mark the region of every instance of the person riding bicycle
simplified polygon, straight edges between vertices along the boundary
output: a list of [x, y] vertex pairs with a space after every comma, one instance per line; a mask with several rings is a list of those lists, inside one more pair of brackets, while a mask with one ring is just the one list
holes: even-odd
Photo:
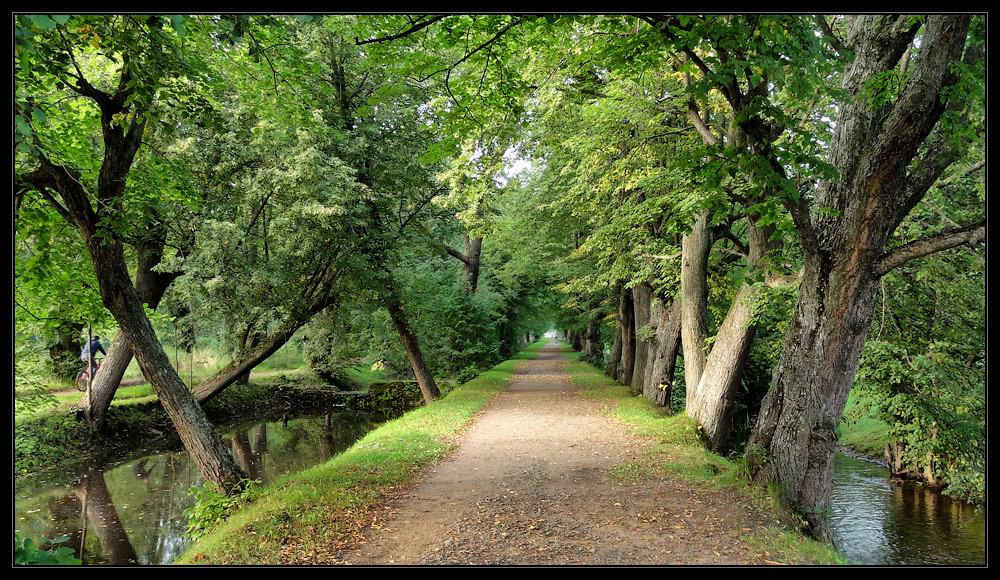
[[95, 372], [97, 367], [96, 354], [98, 351], [106, 356], [107, 354], [105, 350], [101, 344], [99, 335], [94, 335], [89, 342], [84, 345], [81, 354], [81, 360], [86, 363], [89, 363], [88, 371], [92, 377]]

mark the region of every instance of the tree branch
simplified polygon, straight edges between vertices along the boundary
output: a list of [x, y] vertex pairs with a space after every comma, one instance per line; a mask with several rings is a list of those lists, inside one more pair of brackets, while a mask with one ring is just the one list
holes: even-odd
[[428, 26], [429, 26], [435, 22], [442, 20], [450, 15], [446, 14], [432, 17], [431, 19], [414, 25], [409, 29], [400, 33], [392, 35], [363, 41], [356, 37], [355, 44], [358, 46], [376, 43], [388, 42], [409, 36]]
[[983, 222], [958, 228], [949, 228], [937, 234], [925, 237], [906, 244], [889, 252], [883, 256], [876, 270], [876, 275], [880, 277], [911, 260], [965, 244], [977, 244], [985, 242], [985, 220]]
[[849, 48], [834, 32], [823, 15], [817, 15], [815, 18], [823, 34], [823, 36], [835, 50], [842, 52], [849, 50]]
[[467, 265], [471, 265], [472, 260], [468, 256], [447, 244], [441, 242], [433, 237], [425, 226], [421, 223], [415, 222], [415, 227], [419, 234], [434, 247], [438, 250], [455, 258]]

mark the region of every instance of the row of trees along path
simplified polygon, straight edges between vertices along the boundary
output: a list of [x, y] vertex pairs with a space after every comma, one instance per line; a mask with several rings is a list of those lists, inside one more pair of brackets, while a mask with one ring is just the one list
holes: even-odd
[[647, 443], [601, 413], [598, 403], [581, 396], [561, 367], [565, 360], [558, 345], [550, 344], [540, 351], [540, 358], [522, 363], [507, 389], [487, 407], [466, 432], [452, 457], [427, 470], [420, 481], [391, 501], [356, 547], [336, 556], [336, 563], [375, 565], [485, 564], [494, 565], [573, 564], [589, 565], [724, 564], [768, 563], [765, 558], [740, 543], [736, 533], [761, 527], [769, 520], [724, 492], [700, 490], [680, 481], [656, 479], [616, 483], [608, 475], [612, 467], [638, 459]]

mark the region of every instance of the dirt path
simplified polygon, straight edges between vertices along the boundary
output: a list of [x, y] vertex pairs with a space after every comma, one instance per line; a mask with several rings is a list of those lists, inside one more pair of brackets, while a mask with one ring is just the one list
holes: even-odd
[[455, 453], [423, 475], [419, 483], [387, 507], [382, 527], [370, 531], [358, 549], [341, 555], [345, 563], [368, 565], [397, 564], [406, 565], [467, 564], [490, 565], [640, 565], [673, 564], [732, 565], [764, 562], [735, 540], [737, 531], [759, 527], [763, 520], [721, 492], [696, 490], [682, 482], [659, 480], [620, 485], [609, 480], [608, 469], [637, 457], [645, 444], [623, 426], [599, 414], [596, 404], [580, 396], [561, 367], [561, 356], [556, 346], [548, 345], [537, 359], [522, 364], [507, 390], [492, 402], [465, 433]]

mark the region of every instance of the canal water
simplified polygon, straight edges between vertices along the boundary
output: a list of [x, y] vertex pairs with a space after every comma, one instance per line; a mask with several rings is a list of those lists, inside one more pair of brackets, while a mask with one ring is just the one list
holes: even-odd
[[[205, 482], [183, 450], [153, 454], [116, 465], [94, 466], [85, 472], [62, 477], [60, 481], [34, 478], [19, 482], [15, 489], [14, 528], [24, 537], [54, 539], [65, 535], [70, 538], [66, 545], [87, 565], [166, 565], [184, 551], [189, 542], [183, 534], [188, 523], [182, 512], [195, 503], [189, 489]], [[250, 477], [268, 483], [288, 473], [295, 473], [323, 462], [341, 453], [378, 424], [373, 417], [362, 413], [334, 412], [329, 414], [233, 428], [225, 435], [239, 464]]]
[[[15, 492], [14, 526], [23, 537], [44, 538], [70, 537], [68, 544], [87, 565], [166, 565], [186, 549], [184, 510], [194, 503], [188, 489], [204, 483], [198, 471], [182, 450], [154, 454], [116, 465], [98, 466], [60, 481], [31, 479], [19, 483]], [[966, 505], [914, 484], [896, 484], [888, 482], [888, 470], [877, 464], [838, 454], [830, 524], [837, 550], [856, 565], [986, 565], [985, 517]], [[228, 435], [237, 460], [248, 474], [268, 482], [333, 458], [377, 425], [368, 415], [342, 412], [264, 424], [247, 425], [232, 429]]]
[[838, 552], [857, 565], [903, 565], [908, 566], [961, 565], [982, 566], [986, 564], [986, 516], [964, 503], [911, 482], [890, 482], [888, 469], [877, 463], [838, 453], [835, 462], [835, 474], [830, 523], [833, 539]]

